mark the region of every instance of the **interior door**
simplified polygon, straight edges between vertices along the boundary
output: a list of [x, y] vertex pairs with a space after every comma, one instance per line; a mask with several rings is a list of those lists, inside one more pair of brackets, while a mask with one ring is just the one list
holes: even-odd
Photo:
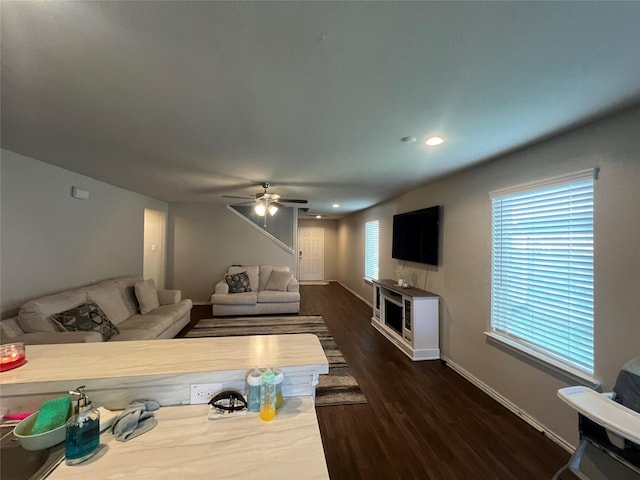
[[324, 228], [302, 227], [298, 231], [298, 253], [299, 257], [298, 262], [298, 279], [302, 281], [313, 281], [324, 280]]

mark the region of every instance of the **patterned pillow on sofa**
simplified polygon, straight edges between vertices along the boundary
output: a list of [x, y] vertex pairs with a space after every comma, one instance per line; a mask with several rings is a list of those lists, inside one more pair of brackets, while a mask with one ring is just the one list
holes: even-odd
[[112, 323], [103, 311], [96, 303], [90, 301], [72, 309], [52, 315], [52, 319], [65, 331], [95, 331], [102, 335], [103, 341], [107, 341], [113, 336], [119, 334], [119, 330]]
[[226, 281], [229, 286], [229, 292], [232, 293], [251, 292], [251, 287], [248, 275], [246, 271], [231, 275], [226, 275], [225, 278]]

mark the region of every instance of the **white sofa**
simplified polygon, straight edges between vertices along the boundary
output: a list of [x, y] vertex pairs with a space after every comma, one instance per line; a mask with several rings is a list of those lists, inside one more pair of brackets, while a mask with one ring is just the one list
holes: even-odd
[[[247, 266], [232, 266], [228, 268], [224, 278], [217, 283], [211, 298], [213, 316], [225, 316], [244, 315], [298, 313], [300, 309], [300, 303], [299, 284], [290, 272], [288, 266], [256, 265]], [[225, 277], [236, 275], [246, 271], [250, 283], [251, 291], [247, 292], [231, 293]], [[277, 290], [269, 290], [271, 277], [273, 272], [279, 272], [277, 280], [282, 280], [284, 271], [291, 277], [286, 282], [272, 282], [271, 285], [278, 283]]]
[[136, 283], [143, 281], [140, 277], [120, 277], [95, 284], [65, 291], [32, 300], [21, 306], [16, 317], [5, 319], [0, 322], [2, 338], [2, 343], [21, 342], [28, 344], [74, 343], [103, 341], [104, 336], [96, 331], [62, 331], [62, 327], [51, 318], [55, 315], [91, 302], [96, 303], [119, 332], [110, 337], [107, 341], [141, 340], [173, 338], [189, 323], [192, 303], [189, 299], [182, 300], [180, 290], [157, 290], [157, 298], [158, 306], [142, 315], [135, 289]]

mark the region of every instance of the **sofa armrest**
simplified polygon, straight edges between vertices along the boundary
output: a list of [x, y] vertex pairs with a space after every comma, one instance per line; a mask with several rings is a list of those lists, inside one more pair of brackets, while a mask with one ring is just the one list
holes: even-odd
[[215, 286], [214, 294], [228, 294], [229, 292], [229, 285], [225, 282], [227, 281], [223, 279], [218, 282]]
[[158, 299], [160, 305], [167, 305], [179, 303], [181, 300], [181, 290], [158, 290]]
[[287, 291], [290, 292], [299, 292], [299, 285], [298, 280], [292, 277], [287, 287]]

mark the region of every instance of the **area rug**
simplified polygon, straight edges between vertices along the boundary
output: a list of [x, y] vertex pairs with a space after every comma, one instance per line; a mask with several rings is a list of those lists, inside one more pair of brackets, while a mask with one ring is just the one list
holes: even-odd
[[252, 335], [268, 335], [310, 333], [315, 334], [319, 339], [329, 363], [329, 375], [320, 375], [316, 393], [316, 406], [327, 406], [362, 403], [368, 403], [358, 383], [352, 375], [348, 366], [321, 316], [292, 316], [272, 317], [244, 317], [205, 319], [200, 320], [184, 337], [189, 338], [237, 336]]

